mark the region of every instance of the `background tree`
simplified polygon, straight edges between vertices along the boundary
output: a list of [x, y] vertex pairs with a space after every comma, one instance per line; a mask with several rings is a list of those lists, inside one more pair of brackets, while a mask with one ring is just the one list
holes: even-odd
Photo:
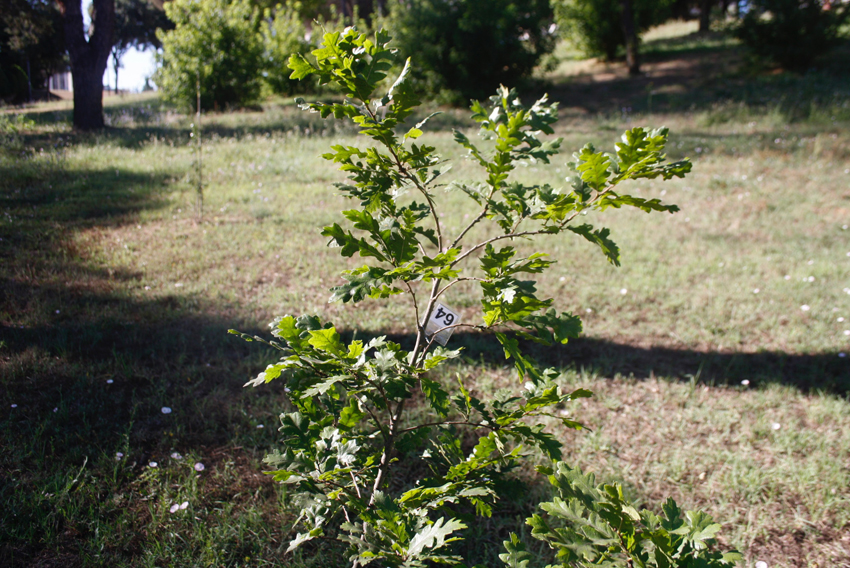
[[283, 5], [278, 5], [273, 11], [268, 10], [264, 19], [267, 23], [262, 29], [265, 48], [266, 66], [264, 74], [267, 85], [274, 93], [285, 94], [292, 94], [298, 87], [298, 81], [290, 79], [291, 72], [286, 65], [289, 58], [293, 53], [307, 54], [315, 47], [306, 39], [307, 31], [301, 11], [302, 4], [290, 1]]
[[3, 16], [0, 26], [0, 100], [19, 103], [29, 99], [33, 89], [39, 89], [44, 86], [50, 74], [66, 62], [62, 16], [56, 4], [49, 0], [0, 0], [0, 12]]
[[635, 21], [632, 0], [620, 0], [620, 17], [625, 46], [627, 67], [630, 75], [635, 76], [640, 73], [640, 67], [638, 49], [639, 39], [635, 27]]
[[115, 0], [93, 0], [92, 7], [91, 33], [87, 35], [84, 29], [81, 4], [82, 0], [58, 0], [63, 17], [65, 39], [69, 56], [74, 90], [74, 99], [73, 122], [74, 127], [83, 130], [92, 130], [104, 127], [103, 110], [103, 77], [112, 46], [115, 20]]
[[158, 37], [162, 44], [162, 53], [158, 57], [160, 66], [154, 77], [165, 98], [185, 108], [193, 108], [196, 98], [196, 85], [200, 73], [201, 108], [218, 110], [255, 104], [261, 94], [264, 47], [260, 27], [259, 9], [245, 0], [174, 0], [164, 5], [166, 13], [175, 26], [172, 31], [158, 31]]
[[442, 93], [444, 97], [454, 102], [465, 102], [472, 98], [484, 98], [501, 84], [517, 85], [530, 75], [542, 56], [551, 51], [554, 46], [554, 38], [549, 30], [554, 18], [548, 0], [411, 0], [392, 4], [388, 23], [394, 43], [405, 56], [415, 55], [420, 69], [414, 71], [422, 89], [432, 95]]
[[168, 19], [163, 8], [158, 6], [151, 0], [115, 0], [115, 27], [114, 42], [111, 50], [112, 62], [115, 78], [115, 92], [118, 93], [118, 75], [121, 64], [121, 60], [130, 48], [145, 49], [150, 47], [161, 48], [161, 43], [156, 34], [157, 29], [171, 30], [175, 25]]
[[850, 4], [842, 3], [832, 3], [830, 9], [825, 9], [824, 1], [812, 0], [752, 0], [737, 34], [747, 46], [756, 56], [793, 71], [804, 71], [811, 65], [815, 58], [827, 52], [839, 44], [841, 27], [850, 17]]
[[717, 4], [716, 0], [699, 0], [699, 32], [704, 33], [710, 31], [710, 16], [712, 8]]
[[[552, 0], [561, 36], [572, 42], [588, 56], [603, 56], [606, 61], [613, 61], [623, 47], [627, 45], [623, 22], [623, 0]], [[670, 14], [671, 0], [630, 0], [633, 25], [636, 38], [634, 45], [636, 58], [638, 49], [637, 34], [666, 20]]]

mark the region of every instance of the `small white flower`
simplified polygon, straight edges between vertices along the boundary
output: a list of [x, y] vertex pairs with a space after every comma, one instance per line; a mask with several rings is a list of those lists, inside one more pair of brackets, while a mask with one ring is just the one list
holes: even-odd
[[809, 282], [813, 282], [815, 281], [815, 277], [813, 276], [809, 276], [806, 280]]
[[755, 568], [769, 568], [768, 564], [766, 562], [762, 561], [757, 561], [755, 564]]
[[625, 288], [623, 288], [620, 290], [620, 294], [622, 295], [626, 295], [628, 292], [629, 291]]
[[205, 467], [203, 463], [199, 462], [198, 462], [193, 465], [195, 472], [196, 471], [200, 472], [205, 470]]
[[60, 314], [60, 310], [56, 310], [55, 312], [56, 314]]
[[14, 403], [12, 403], [11, 405], [11, 409], [12, 407], [13, 409], [18, 407], [18, 405]]
[[178, 511], [179, 509], [179, 505], [175, 503], [175, 504], [172, 505], [169, 510], [172, 514]]
[[786, 280], [790, 280], [791, 278], [791, 276], [789, 275], [785, 275], [784, 278]]
[[146, 285], [144, 288], [146, 290], [150, 290], [151, 288], [151, 287]]
[[850, 329], [844, 330], [844, 335], [849, 336], [850, 336]]
[[779, 423], [775, 422], [771, 424], [771, 429], [775, 431], [780, 429], [781, 427], [781, 425]]
[[183, 286], [183, 283], [178, 282], [177, 284], [176, 282], [174, 286], [179, 288]]
[[845, 358], [847, 353], [841, 352], [837, 354], [839, 358]]
[[845, 318], [843, 317], [838, 317], [837, 320], [840, 324], [840, 322], [844, 322], [845, 320]]
[[55, 407], [53, 410], [54, 413], [57, 413], [58, 411], [58, 407]]
[[150, 468], [156, 468], [158, 467], [158, 463], [156, 461], [152, 461], [148, 464]]
[[813, 265], [814, 261], [812, 260], [808, 260], [807, 263], [809, 265]]
[[113, 384], [114, 380], [112, 379], [107, 379], [106, 382], [108, 384]]
[[173, 410], [169, 407], [163, 407], [162, 406], [161, 411], [163, 414], [170, 414], [172, 411]]
[[563, 281], [567, 280], [563, 276], [559, 278], [559, 281], [563, 282]]
[[259, 424], [255, 427], [258, 429], [263, 429], [264, 427], [264, 425], [263, 424]]
[[745, 379], [741, 381], [741, 383], [742, 385], [747, 386], [750, 384], [750, 381], [746, 379]]
[[810, 306], [805, 304], [801, 306], [801, 310], [805, 312], [809, 311], [810, 310]]
[[182, 455], [180, 453], [176, 452], [172, 452], [170, 456], [173, 459], [177, 460], [181, 460], [182, 459]]
[[185, 501], [179, 505], [179, 509], [181, 510], [185, 510], [188, 506], [189, 505], [188, 501]]
[[586, 311], [586, 313], [591, 313], [594, 311], [591, 308], [587, 308]]
[[115, 457], [116, 461], [120, 461], [124, 456], [125, 455], [121, 452], [116, 452]]
[[759, 288], [755, 288], [753, 291], [754, 294], [758, 294], [760, 291], [760, 289]]

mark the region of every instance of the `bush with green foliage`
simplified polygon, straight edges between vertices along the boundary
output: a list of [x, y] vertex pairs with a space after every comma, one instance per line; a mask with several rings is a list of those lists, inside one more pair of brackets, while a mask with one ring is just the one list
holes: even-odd
[[824, 2], [816, 0], [753, 0], [749, 5], [749, 9], [737, 31], [737, 35], [756, 56], [793, 71], [804, 71], [811, 65], [815, 58], [827, 52], [839, 44], [841, 27], [850, 18], [850, 4], [833, 2], [830, 9], [824, 9]]
[[9, 102], [21, 102], [25, 101], [28, 93], [28, 79], [25, 71], [18, 66], [15, 65], [10, 67], [5, 71], [0, 67], [0, 101]]
[[447, 102], [466, 104], [471, 98], [486, 98], [501, 84], [517, 85], [529, 76], [542, 57], [554, 48], [554, 37], [549, 31], [554, 18], [548, 0], [412, 0], [392, 3], [386, 24], [395, 38], [395, 42], [404, 57], [415, 56], [419, 66], [413, 75], [423, 92]]
[[[323, 157], [349, 174], [349, 181], [337, 186], [355, 205], [343, 213], [349, 226], [332, 223], [321, 232], [344, 258], [359, 255], [366, 264], [342, 273], [343, 283], [331, 289], [331, 301], [357, 302], [405, 295], [416, 337], [406, 347], [382, 337], [345, 342], [333, 326], [314, 315], [282, 316], [270, 324], [281, 358], [247, 384], [257, 386], [277, 379], [284, 381], [292, 411], [280, 415], [283, 447], [264, 458], [275, 480], [289, 485], [302, 509], [299, 532], [290, 544], [289, 551], [319, 537], [345, 543], [351, 566], [424, 567], [435, 563], [464, 566], [452, 543], [460, 540], [470, 518], [491, 515], [509, 476], [532, 448], [549, 460], [561, 460], [561, 444], [543, 423], [553, 419], [574, 430], [583, 428], [571, 411], [573, 401], [592, 395], [586, 390], [563, 391], [556, 369], [540, 369], [523, 350], [525, 340], [548, 345], [564, 344], [582, 331], [579, 317], [555, 310], [552, 298], [541, 297], [531, 276], [545, 271], [554, 263], [542, 253], [523, 254], [511, 244], [543, 235], [573, 235], [597, 245], [612, 264], [619, 265], [619, 250], [606, 229], [591, 226], [584, 214], [632, 206], [647, 212], [676, 212], [677, 206], [622, 193], [621, 185], [629, 180], [682, 177], [692, 169], [689, 161], [665, 162], [666, 130], [630, 129], [610, 156], [588, 144], [574, 155], [574, 176], [567, 190], [512, 181], [512, 171], [522, 163], [547, 162], [559, 151], [561, 140], [543, 138], [552, 134], [558, 110], [544, 98], [525, 108], [515, 93], [502, 86], [486, 105], [476, 102], [470, 107], [484, 143], [475, 143], [459, 131], [453, 137], [481, 170], [482, 181], [440, 183], [447, 166], [434, 147], [420, 141], [429, 117], [414, 125], [406, 124], [421, 102], [412, 86], [410, 59], [385, 95], [375, 93], [394, 64], [388, 34], [379, 31], [373, 41], [351, 29], [327, 34], [311, 60], [297, 54], [289, 59], [294, 80], [317, 75], [321, 83], [335, 82], [347, 98], [341, 103], [298, 103], [305, 110], [353, 122], [370, 142], [363, 147], [337, 144]], [[664, 520], [645, 511], [638, 514], [619, 489], [592, 489], [592, 478], [574, 479], [568, 466], [558, 462], [548, 469], [561, 493], [552, 504], [543, 504], [549, 519], [536, 515], [528, 520], [534, 536], [556, 548], [561, 565], [656, 566], [724, 566], [736, 558], [734, 553], [724, 557], [708, 550], [716, 526], [701, 516], [683, 522], [671, 511]], [[483, 400], [474, 395], [475, 384], [442, 382], [434, 369], [461, 353], [445, 347], [454, 329], [491, 331], [517, 372], [520, 386]], [[451, 233], [438, 204], [438, 189], [466, 195], [475, 212], [463, 228]], [[481, 287], [481, 318], [465, 320], [448, 305], [456, 284]], [[501, 558], [507, 566], [528, 566], [528, 554], [514, 534]], [[414, 480], [403, 472], [425, 472]], [[239, 334], [249, 341], [265, 339]]]
[[[622, 8], [619, 0], [553, 0], [553, 5], [561, 37], [575, 44], [587, 56], [602, 56], [609, 61], [614, 60], [621, 48], [625, 46], [625, 39], [621, 19]], [[671, 0], [632, 0], [635, 28], [638, 33], [663, 22], [668, 17], [671, 4]]]
[[297, 53], [306, 55], [315, 47], [306, 39], [307, 31], [302, 18], [300, 3], [289, 1], [285, 4], [279, 4], [272, 10], [266, 10], [264, 20], [268, 23], [263, 28], [263, 34], [266, 60], [263, 75], [268, 86], [274, 93], [283, 94], [290, 94], [298, 90], [299, 82], [290, 78], [291, 71], [287, 68], [287, 62], [292, 54]]
[[223, 110], [229, 108], [248, 106], [257, 102], [261, 92], [264, 47], [260, 27], [259, 11], [247, 0], [174, 0], [165, 4], [167, 15], [175, 23], [175, 29], [165, 32], [159, 31], [157, 35], [162, 43], [162, 52], [158, 56], [159, 67], [153, 78], [166, 99], [186, 108], [193, 108], [196, 100], [196, 83], [200, 76], [201, 104], [203, 109]]

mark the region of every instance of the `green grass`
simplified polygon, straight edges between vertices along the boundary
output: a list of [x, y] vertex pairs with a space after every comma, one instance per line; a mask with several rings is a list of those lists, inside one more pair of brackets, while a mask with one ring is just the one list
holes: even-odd
[[[229, 327], [262, 334], [267, 321], [284, 313], [319, 313], [349, 334], [389, 334], [408, 342], [414, 326], [405, 303], [327, 304], [328, 289], [346, 266], [317, 233], [347, 206], [331, 184], [344, 178], [318, 156], [333, 143], [353, 143], [351, 131], [298, 112], [288, 103], [270, 103], [263, 111], [204, 117], [205, 216], [196, 218], [188, 117], [175, 114], [149, 96], [106, 100], [111, 130], [86, 136], [68, 130], [68, 107], [57, 103], [26, 109], [17, 129], [5, 124], [0, 159], [0, 403], [0, 564], [6, 566], [339, 565], [339, 551], [323, 543], [294, 558], [283, 554], [300, 508], [262, 474], [261, 456], [275, 445], [275, 416], [287, 406], [280, 385], [245, 391], [241, 386], [273, 358], [269, 352], [225, 334]], [[763, 559], [772, 567], [850, 566], [850, 355], [850, 270], [850, 87], [839, 57], [807, 77], [755, 73], [742, 67], [734, 48], [719, 40], [705, 48], [659, 33], [648, 58], [648, 76], [631, 83], [615, 68], [590, 82], [561, 75], [552, 91], [566, 109], [557, 132], [565, 138], [563, 159], [517, 172], [524, 179], [563, 185], [568, 155], [588, 141], [610, 150], [621, 129], [644, 123], [671, 127], [670, 158], [692, 157], [695, 173], [674, 183], [636, 183], [635, 193], [676, 203], [683, 209], [673, 217], [615, 210], [603, 220], [623, 249], [623, 267], [615, 270], [594, 250], [575, 239], [544, 240], [541, 245], [558, 263], [539, 286], [585, 320], [585, 338], [536, 356], [564, 369], [563, 380], [595, 391], [575, 412], [593, 431], [560, 433], [571, 462], [625, 484], [636, 498], [654, 509], [669, 494], [687, 508], [701, 507], [725, 523], [722, 539], [745, 553], [748, 567]], [[483, 395], [516, 381], [491, 336], [458, 333], [451, 342], [466, 349], [466, 358], [443, 372], [447, 382], [459, 373]], [[499, 515], [476, 526], [464, 553], [493, 565], [501, 540], [546, 492], [539, 479], [527, 475], [526, 498], [505, 505]], [[464, 123], [466, 111], [446, 111], [428, 140], [454, 159], [454, 179], [481, 177], [454, 149], [450, 128]], [[442, 194], [446, 225], [455, 231], [472, 210], [457, 193]], [[471, 319], [478, 301], [474, 289], [458, 287], [448, 301]], [[661, 91], [646, 107], [648, 82]]]

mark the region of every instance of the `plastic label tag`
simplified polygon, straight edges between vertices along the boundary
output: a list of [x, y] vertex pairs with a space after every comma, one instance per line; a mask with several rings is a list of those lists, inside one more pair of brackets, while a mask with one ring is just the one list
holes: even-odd
[[455, 328], [449, 326], [454, 326], [460, 323], [461, 319], [460, 315], [441, 303], [437, 303], [434, 308], [428, 321], [425, 327], [426, 336], [430, 337], [436, 333], [435, 341], [444, 347], [446, 345]]

